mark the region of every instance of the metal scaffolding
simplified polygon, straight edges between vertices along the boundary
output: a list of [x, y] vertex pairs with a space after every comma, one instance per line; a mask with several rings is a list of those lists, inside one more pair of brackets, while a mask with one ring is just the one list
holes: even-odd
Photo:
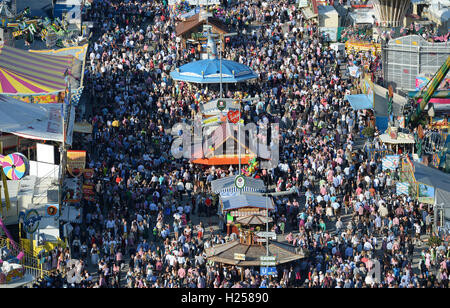
[[450, 49], [446, 42], [443, 43], [429, 42], [417, 35], [410, 35], [390, 40], [386, 45], [382, 47], [383, 57], [383, 72], [385, 83], [393, 86], [395, 90], [407, 91], [411, 91], [415, 90], [416, 82], [416, 77], [423, 76], [427, 74], [434, 75], [446, 60], [450, 53]]

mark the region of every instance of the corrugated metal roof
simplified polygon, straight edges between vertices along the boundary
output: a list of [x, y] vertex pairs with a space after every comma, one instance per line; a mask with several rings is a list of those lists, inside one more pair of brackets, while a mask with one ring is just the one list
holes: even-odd
[[248, 208], [248, 207], [265, 209], [268, 207], [269, 211], [274, 209], [273, 201], [268, 197], [242, 194], [237, 196], [226, 198], [222, 198], [223, 207], [223, 211], [227, 211], [234, 210], [242, 208]]
[[[231, 176], [218, 179], [211, 182], [211, 187], [212, 191], [216, 193], [238, 191], [234, 183], [236, 175]], [[246, 184], [243, 190], [248, 191], [265, 192], [266, 188], [262, 180], [249, 177], [245, 177], [245, 182]]]

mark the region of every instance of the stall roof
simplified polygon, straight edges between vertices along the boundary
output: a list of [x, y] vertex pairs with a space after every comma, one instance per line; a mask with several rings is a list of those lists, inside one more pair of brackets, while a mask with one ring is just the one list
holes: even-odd
[[418, 162], [413, 161], [414, 171], [414, 176], [416, 181], [427, 185], [432, 186], [437, 189], [440, 189], [446, 191], [450, 191], [450, 174], [444, 172], [437, 169], [426, 166]]
[[338, 13], [337, 11], [333, 6], [329, 5], [321, 5], [317, 6], [317, 13], [320, 15], [324, 15], [328, 16], [333, 15], [338, 15]]
[[414, 138], [412, 135], [407, 135], [403, 133], [398, 133], [398, 135], [397, 139], [392, 139], [388, 133], [380, 135], [380, 139], [383, 143], [394, 144], [413, 144], [415, 143]]
[[371, 109], [373, 108], [373, 103], [371, 102], [366, 94], [354, 94], [352, 95], [345, 95], [345, 99], [348, 100], [351, 106], [354, 110]]
[[244, 208], [256, 208], [265, 209], [268, 207], [269, 210], [273, 210], [274, 208], [273, 202], [270, 197], [243, 194], [226, 198], [222, 197], [223, 211], [229, 211]]
[[[60, 142], [64, 140], [61, 112], [62, 110], [62, 104], [57, 103], [53, 104], [33, 104], [27, 103], [8, 97], [4, 95], [0, 95], [0, 117], [3, 121], [0, 121], [0, 132], [5, 132], [20, 136], [25, 138], [43, 140], [50, 140]], [[71, 116], [70, 122], [75, 118]]]
[[[266, 255], [266, 245], [249, 245], [241, 243], [238, 241], [230, 241], [223, 244], [213, 246], [205, 250], [207, 258], [210, 261], [239, 266], [262, 266], [261, 261], [261, 257]], [[283, 264], [307, 257], [304, 251], [289, 244], [275, 241], [270, 241], [268, 246], [269, 252], [272, 256], [276, 256], [276, 264]], [[236, 260], [233, 256], [237, 253], [245, 255], [245, 260]]]
[[[218, 179], [211, 182], [211, 189], [214, 193], [229, 192], [235, 192], [239, 190], [235, 186], [234, 182], [235, 182], [236, 175], [230, 176]], [[246, 184], [243, 190], [247, 191], [262, 192], [266, 190], [264, 183], [262, 180], [249, 177], [245, 177], [245, 182]]]
[[208, 23], [209, 25], [213, 26], [218, 30], [223, 33], [229, 33], [229, 30], [227, 26], [219, 19], [215, 18], [201, 19], [200, 14], [201, 13], [198, 13], [186, 19], [186, 20], [180, 23], [176, 26], [176, 36], [180, 36], [197, 27], [198, 26]]
[[308, 7], [301, 9], [302, 12], [305, 17], [306, 20], [308, 20], [318, 16], [318, 14], [313, 12], [313, 10], [312, 10]]

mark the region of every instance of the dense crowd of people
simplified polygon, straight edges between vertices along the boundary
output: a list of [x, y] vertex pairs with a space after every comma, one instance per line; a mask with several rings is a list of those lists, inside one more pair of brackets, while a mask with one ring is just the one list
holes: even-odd
[[[277, 277], [260, 276], [259, 268], [246, 268], [242, 274], [235, 268], [207, 261], [205, 249], [231, 240], [222, 230], [211, 232], [205, 221], [216, 213], [215, 207], [206, 207], [205, 200], [211, 198], [210, 181], [237, 171], [229, 166], [203, 167], [169, 155], [174, 136], [170, 130], [173, 125], [193, 118], [199, 111], [199, 103], [218, 97], [218, 89], [174, 82], [168, 74], [176, 67], [200, 58], [197, 49], [184, 49], [175, 35], [176, 14], [161, 1], [104, 0], [93, 2], [86, 18], [95, 22], [98, 31], [90, 44], [86, 62], [86, 89], [92, 99], [92, 112], [87, 119], [93, 126], [92, 134], [75, 137], [74, 145], [88, 150], [87, 166], [95, 170], [95, 201], [82, 200], [83, 222], [75, 225], [71, 237], [71, 257], [84, 261], [67, 269], [65, 251], [57, 250], [49, 256], [49, 267], [60, 271], [35, 284], [41, 287], [217, 288], [268, 287], [335, 287], [339, 288], [380, 287], [448, 287], [448, 267], [450, 263], [450, 250], [444, 246], [418, 251], [424, 234], [431, 234], [431, 207], [396, 193], [395, 186], [398, 175], [382, 169], [380, 157], [369, 157], [367, 153], [355, 149], [354, 141], [370, 119], [366, 111], [354, 112], [344, 98], [353, 88], [352, 78], [344, 78], [343, 64], [360, 65], [365, 53], [353, 53], [351, 59], [328, 46], [313, 21], [305, 19], [293, 1], [232, 2], [219, 17], [240, 33], [225, 44], [224, 58], [246, 64], [258, 74], [257, 82], [225, 91], [224, 97], [233, 97], [236, 90], [259, 99], [259, 103], [243, 105], [243, 117], [246, 122], [280, 123], [280, 155], [278, 168], [259, 170], [257, 176], [280, 192], [297, 186], [299, 195], [275, 198], [274, 231], [284, 236], [287, 242], [308, 252], [306, 258], [279, 268]], [[415, 254], [421, 254], [418, 274], [414, 272], [412, 260]], [[68, 270], [80, 278], [71, 284], [66, 281]], [[193, 223], [192, 215], [200, 216], [200, 223]], [[262, 23], [263, 27], [253, 27], [252, 22]]]

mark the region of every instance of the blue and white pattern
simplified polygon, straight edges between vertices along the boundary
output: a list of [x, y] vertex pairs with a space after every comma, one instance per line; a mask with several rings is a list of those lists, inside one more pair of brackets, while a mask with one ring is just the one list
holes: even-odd
[[84, 88], [82, 85], [81, 87], [80, 87], [74, 91], [72, 91], [71, 98], [71, 103], [75, 106], [77, 106], [79, 102], [81, 96]]
[[409, 183], [407, 182], [398, 182], [396, 185], [396, 191], [397, 195], [402, 195], [400, 194], [408, 195], [409, 189]]

